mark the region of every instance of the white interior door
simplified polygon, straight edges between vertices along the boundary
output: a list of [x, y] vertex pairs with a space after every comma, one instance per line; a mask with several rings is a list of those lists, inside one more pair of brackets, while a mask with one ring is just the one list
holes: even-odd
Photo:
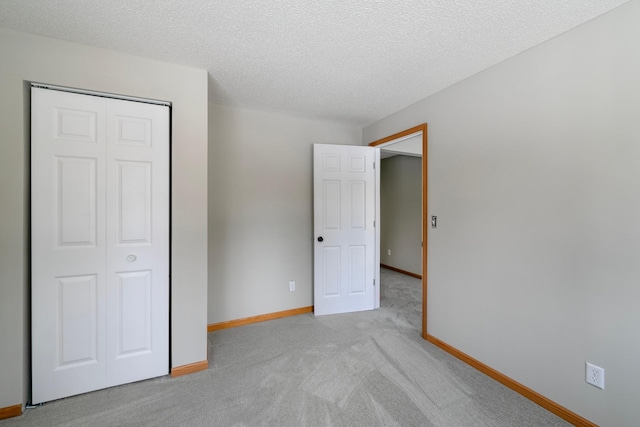
[[332, 314], [368, 310], [379, 306], [379, 293], [375, 291], [375, 174], [374, 169], [375, 149], [370, 147], [314, 144], [314, 311], [316, 315]]
[[107, 345], [106, 349], [107, 369], [107, 387], [167, 374], [169, 367], [168, 355], [169, 305], [169, 107], [120, 100], [108, 99], [106, 107], [107, 148], [106, 153], [106, 225]]
[[43, 89], [32, 88], [31, 200], [32, 225], [32, 403], [38, 403], [124, 383], [167, 374], [168, 364], [169, 150], [168, 130], [169, 120], [167, 107]]

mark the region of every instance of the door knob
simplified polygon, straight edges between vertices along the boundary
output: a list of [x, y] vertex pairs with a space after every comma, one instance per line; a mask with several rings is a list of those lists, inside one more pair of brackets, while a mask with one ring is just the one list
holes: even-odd
[[129, 255], [128, 255], [126, 259], [128, 260], [126, 261], [132, 262], [136, 261], [137, 257], [135, 255], [131, 254]]
[[317, 238], [318, 242], [323, 242], [323, 240], [324, 240], [322, 236], [320, 236]]

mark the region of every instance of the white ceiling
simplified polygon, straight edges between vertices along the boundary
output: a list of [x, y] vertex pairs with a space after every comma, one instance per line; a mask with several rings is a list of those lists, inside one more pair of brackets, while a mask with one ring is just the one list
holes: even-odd
[[288, 113], [314, 118], [342, 120], [359, 126], [367, 125], [442, 89], [570, 29], [628, 1], [623, 0], [273, 0], [0, 0], [0, 26], [130, 53], [140, 56], [207, 69], [211, 81], [210, 100], [215, 103]]
[[381, 150], [380, 155], [382, 159], [393, 157], [397, 155], [405, 155], [415, 157], [422, 157], [422, 145], [423, 143], [422, 132], [419, 133], [400, 138], [378, 146]]

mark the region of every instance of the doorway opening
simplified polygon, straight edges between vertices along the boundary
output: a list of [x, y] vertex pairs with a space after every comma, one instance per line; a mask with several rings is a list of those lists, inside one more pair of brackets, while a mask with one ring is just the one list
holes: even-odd
[[[370, 143], [369, 146], [378, 148], [383, 152], [387, 152], [391, 153], [417, 155], [417, 150], [419, 150], [422, 158], [422, 216], [422, 234], [422, 253], [421, 257], [422, 263], [422, 336], [425, 340], [427, 336], [427, 304], [428, 296], [427, 292], [428, 286], [427, 274], [428, 230], [427, 218], [428, 208], [428, 188], [427, 184], [428, 180], [428, 151], [427, 124], [425, 123]], [[379, 239], [376, 239], [379, 253], [380, 249]], [[378, 264], [378, 273], [380, 268]], [[377, 259], [380, 260], [379, 254]]]

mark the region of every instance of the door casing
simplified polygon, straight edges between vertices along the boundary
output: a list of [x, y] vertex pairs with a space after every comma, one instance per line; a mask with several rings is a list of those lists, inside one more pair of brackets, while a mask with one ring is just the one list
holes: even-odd
[[[368, 145], [379, 149], [387, 145], [389, 145], [411, 136], [421, 133], [422, 139], [422, 258], [422, 337], [426, 340], [428, 335], [427, 324], [428, 278], [427, 275], [428, 270], [427, 266], [428, 256], [428, 149], [427, 122], [369, 143]], [[379, 195], [380, 183], [379, 179], [380, 175], [380, 167], [376, 168], [376, 217], [380, 218], [380, 199]], [[376, 231], [378, 235], [376, 239], [377, 253], [377, 269], [376, 280], [379, 284], [379, 270], [380, 248], [379, 226]], [[379, 153], [376, 160], [379, 165], [379, 155]]]

